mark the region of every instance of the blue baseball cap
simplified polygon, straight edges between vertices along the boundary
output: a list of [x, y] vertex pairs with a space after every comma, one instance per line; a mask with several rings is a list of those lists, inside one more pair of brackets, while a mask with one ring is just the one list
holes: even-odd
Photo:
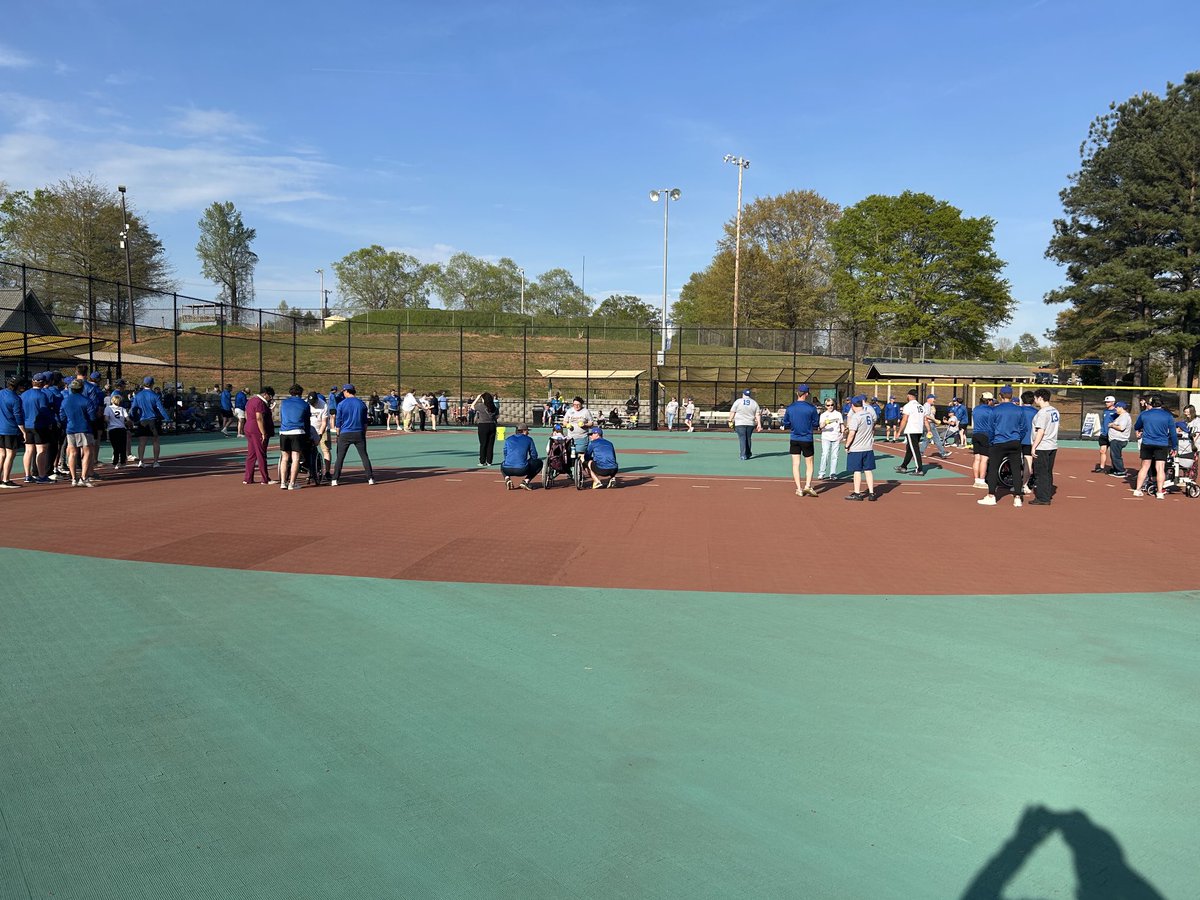
[[143, 380], [143, 385], [150, 386], [154, 384], [154, 378], [151, 376], [146, 376]]
[[99, 371], [92, 371], [89, 377], [91, 379], [97, 379], [103, 377]]
[[353, 393], [357, 392], [356, 391], [355, 386], [352, 384], [347, 383], [342, 386], [342, 391]]
[[806, 384], [802, 384], [796, 386], [796, 393], [800, 394], [809, 392], [809, 386]]
[[865, 395], [860, 394], [854, 397], [851, 404], [860, 406], [864, 404], [867, 399]]
[[744, 396], [748, 396], [752, 393], [750, 389], [744, 389], [742, 393]]
[[1013, 389], [1011, 385], [1003, 385], [999, 390], [999, 394], [1008, 396], [1013, 394]]
[[603, 435], [603, 430], [599, 427], [594, 427], [588, 432], [592, 435]]

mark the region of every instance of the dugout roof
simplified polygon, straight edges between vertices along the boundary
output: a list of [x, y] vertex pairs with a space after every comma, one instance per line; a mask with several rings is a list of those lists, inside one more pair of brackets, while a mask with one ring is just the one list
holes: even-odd
[[865, 380], [880, 380], [903, 379], [925, 382], [931, 379], [942, 379], [964, 381], [981, 381], [992, 383], [1010, 380], [1033, 380], [1032, 367], [1014, 364], [1002, 364], [911, 362], [907, 363], [873, 363], [865, 376]]
[[[26, 335], [22, 332], [2, 331], [0, 335], [0, 358], [12, 359], [24, 356], [26, 345], [30, 357], [46, 357], [61, 358], [77, 356], [86, 359], [90, 340], [85, 336], [69, 336], [54, 334], [37, 335], [33, 334]], [[92, 340], [92, 348], [101, 347], [106, 349], [112, 346], [110, 342]]]

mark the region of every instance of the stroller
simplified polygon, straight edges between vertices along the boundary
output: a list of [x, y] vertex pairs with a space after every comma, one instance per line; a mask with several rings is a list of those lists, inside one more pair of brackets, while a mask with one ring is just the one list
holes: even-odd
[[[572, 472], [572, 442], [565, 439], [555, 439], [553, 436], [548, 440], [546, 462], [543, 472], [543, 488], [549, 488], [554, 479], [560, 475], [570, 476]], [[561, 425], [555, 424], [554, 429], [554, 434], [561, 434]]]
[[1198, 477], [1197, 455], [1193, 437], [1188, 430], [1186, 423], [1180, 423], [1177, 452], [1168, 465], [1166, 482], [1163, 486], [1164, 491], [1173, 489], [1181, 491], [1188, 497], [1194, 499], [1200, 496], [1200, 481]]

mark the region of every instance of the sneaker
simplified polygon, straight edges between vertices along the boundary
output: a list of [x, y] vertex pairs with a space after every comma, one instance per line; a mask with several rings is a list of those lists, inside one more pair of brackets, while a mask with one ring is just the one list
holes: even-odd
[[815, 489], [807, 487], [803, 489], [806, 496], [814, 497], [814, 498], [819, 496]]
[[863, 501], [866, 499], [866, 495], [862, 493], [856, 492], [852, 492], [843, 498], [848, 501]]
[[1138, 497], [1144, 497], [1145, 495], [1143, 491], [1139, 489], [1135, 489], [1133, 492], [1133, 496]]
[[1113, 471], [1108, 473], [1110, 477], [1124, 479], [1128, 476], [1126, 472], [1117, 472]]
[[896, 470], [897, 473], [904, 474], [908, 474], [909, 470], [905, 467], [898, 467]]
[[1097, 465], [1093, 467], [1092, 472], [1094, 474], [1103, 472], [1103, 467]]
[[143, 468], [143, 461], [139, 459], [136, 462], [136, 466], [139, 468]]
[[51, 483], [51, 478], [47, 477], [38, 477], [35, 479], [35, 483], [40, 484], [47, 484]]
[[1164, 492], [1160, 491], [1155, 496], [1157, 500], [1166, 500]]
[[335, 479], [330, 481], [330, 486], [334, 487], [338, 486], [338, 480]]
[[160, 462], [158, 461], [154, 461], [152, 465], [152, 468], [159, 468], [160, 466]]
[[915, 470], [912, 474], [916, 477], [924, 477], [927, 470], [921, 469], [919, 470]]
[[278, 483], [277, 481], [273, 480], [269, 480], [262, 483], [265, 485], [274, 485]]
[[71, 482], [71, 486], [73, 487], [77, 487], [81, 486], [82, 482], [78, 480], [72, 480]]
[[86, 488], [93, 488], [97, 486], [97, 482], [91, 479], [87, 479], [80, 482], [79, 485]]
[[593, 490], [602, 488], [604, 483], [600, 482], [595, 482], [591, 485]]
[[32, 476], [26, 475], [22, 481], [26, 484], [31, 484], [36, 483], [36, 479]]
[[515, 488], [510, 477], [505, 476], [504, 481], [505, 489], [508, 491], [514, 490]]
[[867, 494], [867, 500], [871, 502], [877, 501], [878, 497], [877, 493], [873, 492]]
[[521, 481], [518, 486], [523, 489], [528, 491], [532, 491], [532, 486], [529, 481]]
[[369, 485], [373, 485], [375, 484], [375, 480], [373, 478], [369, 478], [367, 484]]
[[1032, 489], [1028, 486], [1024, 486], [1022, 490], [1022, 495], [1027, 495], [1032, 493]]
[[1030, 501], [1029, 500], [1029, 505], [1043, 506], [1047, 506], [1051, 505], [1051, 501], [1043, 501], [1036, 498]]
[[972, 486], [975, 488], [981, 488], [986, 489], [987, 485], [986, 481], [981, 479], [975, 479]]
[[617, 478], [614, 476], [607, 482], [606, 487], [611, 489], [617, 487]]
[[990, 506], [994, 506], [997, 504], [997, 500], [995, 496], [990, 494], [976, 501], [978, 505]]
[[0, 489], [15, 489], [19, 487], [19, 485], [11, 481], [6, 481], [4, 482], [0, 482]]
[[1023, 506], [1023, 502], [1020, 496], [1014, 496], [1013, 501], [1013, 508], [1019, 508]]
[[797, 488], [795, 492], [796, 495], [800, 497], [804, 497], [805, 495], [803, 489], [799, 488]]
[[54, 473], [47, 477], [45, 481], [52, 482], [57, 482], [60, 477], [58, 473]]
[[280, 486], [281, 490], [288, 490], [290, 486], [286, 483], [282, 483], [281, 481]]

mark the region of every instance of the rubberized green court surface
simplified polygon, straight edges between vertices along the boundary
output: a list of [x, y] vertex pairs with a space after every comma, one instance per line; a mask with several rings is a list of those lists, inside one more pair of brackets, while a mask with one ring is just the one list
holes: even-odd
[[[709, 897], [924, 898], [961, 896], [979, 875], [972, 896], [1113, 897], [1198, 897], [1200, 700], [1199, 595], [951, 597], [838, 597], [632, 591], [417, 582], [213, 570], [0, 550], [5, 594], [0, 616], [0, 897], [116, 898], [435, 897]], [[1013, 831], [1027, 806], [1052, 809], [1034, 842]], [[877, 565], [848, 558], [793, 564]]]

